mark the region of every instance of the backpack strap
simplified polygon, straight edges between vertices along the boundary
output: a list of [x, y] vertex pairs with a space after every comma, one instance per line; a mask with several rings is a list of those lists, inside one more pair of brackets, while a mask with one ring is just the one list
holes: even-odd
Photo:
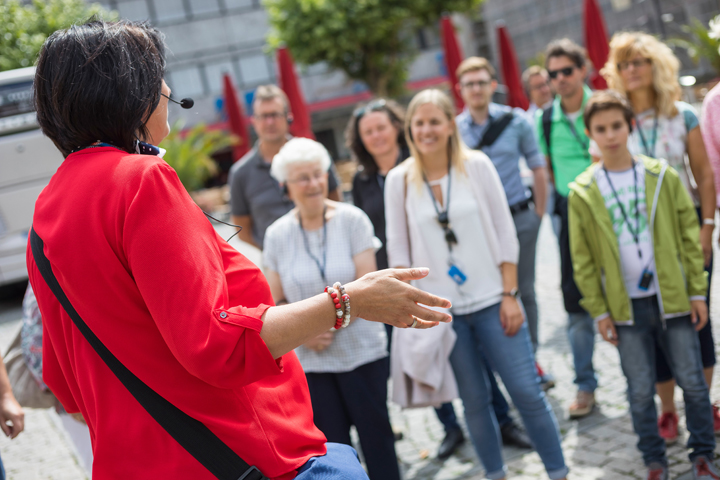
[[33, 228], [30, 232], [30, 241], [33, 258], [43, 278], [57, 299], [76, 326], [104, 362], [139, 403], [157, 422], [165, 430], [191, 455], [219, 480], [267, 480], [265, 476], [255, 467], [248, 464], [201, 422], [188, 415], [157, 393], [124, 366], [93, 332], [70, 303], [52, 270], [51, 264], [44, 254], [44, 244]]
[[547, 155], [550, 160], [551, 167], [554, 169], [552, 160], [551, 147], [552, 116], [553, 116], [553, 104], [543, 110], [541, 122], [542, 126], [543, 134], [546, 146]]
[[511, 110], [496, 120], [491, 120], [490, 124], [481, 140], [475, 148], [477, 150], [481, 150], [482, 148], [491, 146], [497, 139], [514, 118], [514, 114]]

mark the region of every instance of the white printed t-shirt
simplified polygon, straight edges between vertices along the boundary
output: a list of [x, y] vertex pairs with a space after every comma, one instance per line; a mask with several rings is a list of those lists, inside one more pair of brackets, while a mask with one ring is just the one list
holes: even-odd
[[[610, 171], [606, 172], [603, 168], [596, 169], [596, 180], [612, 222], [613, 229], [618, 241], [621, 265], [626, 289], [630, 298], [641, 298], [656, 295], [655, 281], [651, 282], [647, 290], [643, 290], [638, 287], [643, 272], [646, 268], [655, 274], [654, 251], [648, 224], [648, 205], [646, 199], [645, 188], [644, 167], [641, 162], [635, 162], [635, 176], [632, 168], [620, 172]], [[633, 232], [637, 233], [638, 244], [636, 244]], [[627, 215], [627, 220], [623, 215], [620, 204]], [[637, 187], [637, 205], [635, 191]], [[639, 248], [641, 256], [637, 253]]]

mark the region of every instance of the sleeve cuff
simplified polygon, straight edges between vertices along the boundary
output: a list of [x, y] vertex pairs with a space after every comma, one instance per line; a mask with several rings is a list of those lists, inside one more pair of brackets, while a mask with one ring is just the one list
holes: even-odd
[[595, 323], [596, 324], [603, 320], [607, 318], [610, 318], [610, 316], [609, 312], [605, 312], [600, 315], [593, 318]]
[[702, 295], [696, 295], [694, 296], [690, 296], [689, 299], [691, 301], [701, 300], [702, 301], [706, 301], [706, 296]]

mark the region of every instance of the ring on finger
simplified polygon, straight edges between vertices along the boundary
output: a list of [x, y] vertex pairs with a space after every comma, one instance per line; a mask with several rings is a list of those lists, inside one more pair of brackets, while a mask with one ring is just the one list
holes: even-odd
[[418, 321], [417, 317], [413, 317], [413, 322], [410, 326], [410, 328], [416, 328]]

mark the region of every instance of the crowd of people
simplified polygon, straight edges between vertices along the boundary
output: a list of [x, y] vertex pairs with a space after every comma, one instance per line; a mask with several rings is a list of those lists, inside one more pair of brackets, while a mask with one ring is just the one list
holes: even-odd
[[[674, 400], [675, 385], [683, 390], [693, 479], [720, 480], [713, 461], [720, 416], [708, 393], [716, 360], [709, 310], [714, 227], [720, 181], [720, 85], [706, 96], [701, 125], [694, 107], [680, 100], [679, 62], [668, 46], [646, 33], [620, 33], [611, 38], [609, 60], [600, 70], [610, 89], [593, 92], [586, 83], [590, 67], [584, 49], [567, 38], [553, 41], [546, 48], [545, 67], [531, 67], [521, 76], [532, 106], [526, 111], [494, 103], [497, 73], [487, 58], [469, 57], [458, 66], [456, 89], [466, 106], [458, 115], [449, 93], [433, 88], [416, 93], [405, 109], [393, 99], [378, 98], [355, 108], [344, 135], [359, 168], [352, 181], [352, 205], [340, 201], [339, 180], [328, 151], [318, 142], [288, 135], [292, 116], [284, 91], [272, 85], [258, 87], [251, 107], [257, 145], [232, 167], [229, 177], [232, 219], [242, 240], [262, 249], [262, 272], [216, 235], [154, 146], [167, 134], [167, 103], [171, 93], [164, 81], [163, 35], [143, 23], [95, 21], [55, 33], [43, 47], [38, 65], [36, 100], [40, 125], [67, 158], [37, 202], [28, 261], [31, 287], [44, 318], [42, 378], [69, 414], [80, 414], [93, 438], [93, 473], [144, 477], [211, 478], [213, 464], [195, 444], [161, 421], [171, 407], [153, 405], [100, 353], [104, 344], [141, 384], [208, 431], [210, 439], [269, 478], [311, 478], [321, 474], [366, 479], [351, 445], [351, 428], [355, 426], [369, 478], [395, 480], [401, 477], [394, 443], [404, 432], [393, 430], [388, 413], [388, 398], [405, 408], [433, 407], [446, 432], [436, 457], [448, 459], [466, 439], [451, 401], [461, 399], [467, 432], [489, 480], [507, 478], [502, 444], [537, 450], [550, 480], [569, 478], [557, 420], [544, 392], [554, 387], [554, 377], [536, 362], [541, 317], [535, 292], [537, 239], [544, 214], [551, 213], [560, 253], [561, 287], [577, 388], [567, 416], [578, 419], [593, 412], [598, 384], [593, 354], [596, 332], [618, 349], [632, 421], [649, 480], [668, 479], [666, 445], [677, 441], [679, 421]], [[22, 416], [0, 368], [1, 424], [9, 436], [22, 430]], [[521, 418], [509, 416], [511, 400]], [[95, 111], [98, 102], [115, 115]], [[532, 186], [522, 179], [529, 170]]]

